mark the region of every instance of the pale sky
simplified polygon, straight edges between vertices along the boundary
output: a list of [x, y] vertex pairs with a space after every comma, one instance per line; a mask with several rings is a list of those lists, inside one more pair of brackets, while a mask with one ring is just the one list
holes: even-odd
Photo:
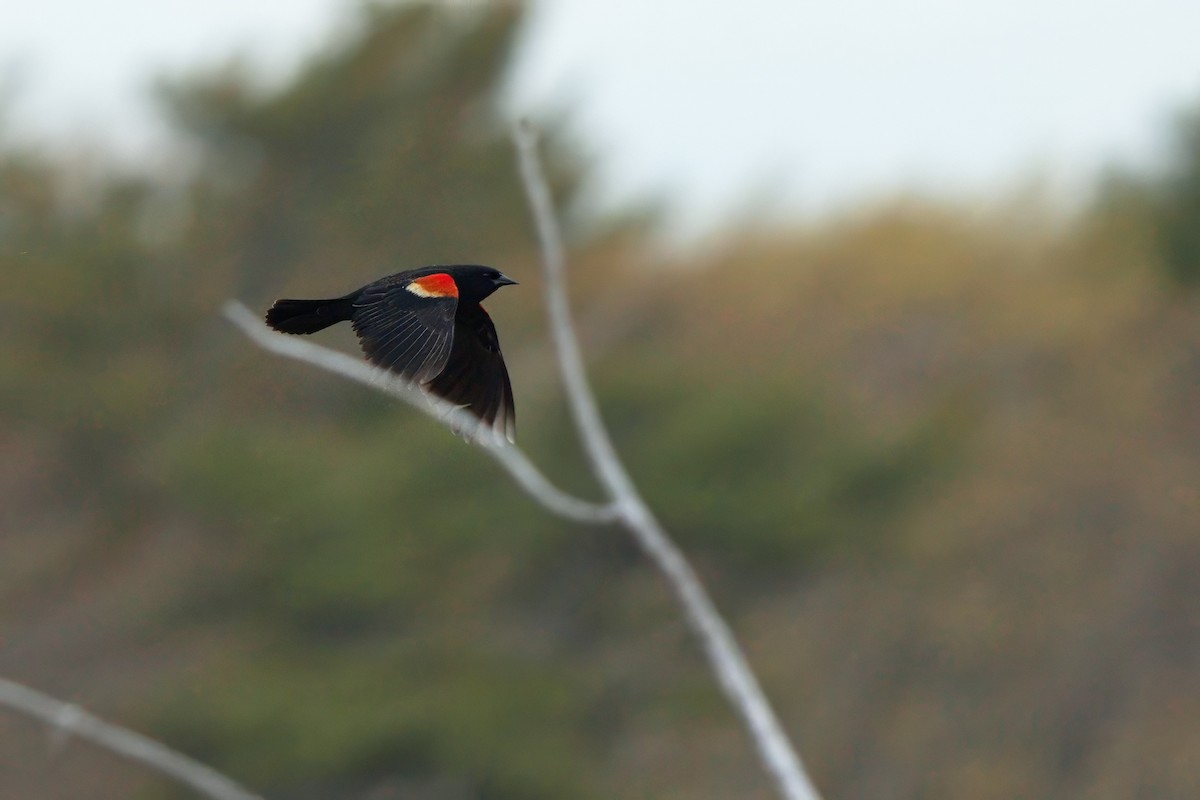
[[[751, 196], [772, 196], [793, 211], [810, 215], [906, 188], [955, 193], [999, 191], [1040, 170], [1078, 186], [1106, 162], [1153, 160], [1173, 110], [1200, 103], [1200, 0], [824, 0], [544, 0], [540, 5], [509, 94], [514, 113], [561, 100], [574, 109], [576, 128], [604, 167], [603, 195], [614, 199], [655, 192], [672, 198], [688, 227], [700, 228], [725, 213], [745, 208]], [[240, 52], [280, 75], [342, 28], [358, 3], [342, 0], [0, 0], [0, 76], [18, 95], [7, 126], [21, 136], [63, 141], [81, 133], [140, 160], [152, 155], [162, 133], [144, 96], [154, 72], [185, 72]]]

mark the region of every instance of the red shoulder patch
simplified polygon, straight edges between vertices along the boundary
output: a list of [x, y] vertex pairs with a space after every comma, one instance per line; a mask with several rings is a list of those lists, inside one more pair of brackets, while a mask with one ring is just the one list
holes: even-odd
[[405, 288], [411, 293], [421, 297], [458, 297], [458, 289], [454, 280], [448, 273], [437, 273], [412, 280]]

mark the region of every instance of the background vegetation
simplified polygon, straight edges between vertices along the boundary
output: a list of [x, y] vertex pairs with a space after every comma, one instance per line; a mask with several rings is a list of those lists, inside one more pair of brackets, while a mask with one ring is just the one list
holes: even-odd
[[[163, 107], [202, 165], [187, 181], [133, 177], [8, 142], [0, 160], [0, 671], [156, 735], [275, 798], [757, 798], [771, 791], [655, 575], [614, 531], [580, 529], [547, 518], [487, 461], [431, 423], [374, 394], [254, 350], [215, 315], [228, 296], [263, 307], [275, 297], [342, 292], [387, 272], [425, 262], [487, 261], [522, 282], [491, 302], [515, 378], [522, 444], [570, 487], [589, 491], [545, 349], [533, 239], [497, 94], [521, 21], [511, 9], [453, 26], [425, 9], [365, 11], [359, 36], [316, 55], [289, 86], [266, 90], [238, 66], [162, 85]], [[646, 494], [714, 589], [813, 771], [830, 798], [1195, 797], [1200, 790], [1200, 592], [1200, 300], [1200, 125], [1181, 121], [1176, 155], [1164, 175], [1113, 175], [1086, 213], [1067, 216], [1032, 197], [968, 204], [900, 197], [817, 225], [740, 235], [664, 258], [646, 245], [653, 214], [596, 219], [575, 202], [590, 169], [556, 122], [546, 121], [559, 200], [571, 215], [576, 299], [604, 413]], [[16, 797], [178, 797], [174, 788], [77, 746], [50, 756], [36, 725], [0, 717], [0, 787]], [[325, 337], [353, 349], [346, 331]]]

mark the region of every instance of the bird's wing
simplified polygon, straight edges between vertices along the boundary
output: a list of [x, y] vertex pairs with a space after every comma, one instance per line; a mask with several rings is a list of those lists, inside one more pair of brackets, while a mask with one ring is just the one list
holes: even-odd
[[515, 411], [511, 384], [500, 348], [495, 328], [489, 316], [481, 306], [461, 310], [456, 319], [452, 350], [444, 368], [431, 380], [425, 383], [425, 388], [432, 393], [452, 403], [466, 408], [484, 423], [478, 433], [490, 433], [495, 439], [504, 438], [511, 442], [515, 441]]
[[450, 294], [432, 296], [426, 292], [418, 294], [406, 289], [411, 281], [381, 282], [365, 287], [354, 301], [352, 324], [368, 361], [415, 382], [424, 383], [442, 371], [451, 353], [455, 330], [454, 319], [458, 296]]

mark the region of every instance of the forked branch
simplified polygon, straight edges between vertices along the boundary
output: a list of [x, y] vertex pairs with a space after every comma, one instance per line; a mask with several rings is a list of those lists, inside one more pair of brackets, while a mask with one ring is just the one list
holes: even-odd
[[734, 637], [690, 565], [647, 506], [617, 454], [600, 415], [587, 376], [571, 316], [566, 285], [564, 250], [550, 191], [537, 150], [537, 134], [527, 122], [517, 124], [514, 133], [522, 178], [539, 234], [545, 278], [547, 312], [572, 415], [596, 476], [618, 508], [620, 524], [628, 530], [671, 586], [719, 681], [720, 686], [748, 729], [759, 754], [776, 783], [781, 795], [789, 800], [818, 800], [819, 796], [788, 737], [776, 717]]
[[[339, 351], [316, 344], [308, 340], [274, 332], [263, 323], [260, 318], [240, 303], [229, 300], [223, 310], [224, 315], [257, 344], [268, 351], [309, 364], [391, 395], [452, 428], [470, 429], [475, 421], [467, 411], [437, 397], [423, 393], [404, 380]], [[580, 522], [599, 523], [615, 521], [619, 513], [614, 504], [596, 504], [573, 496], [555, 487], [518, 447], [499, 439], [481, 438], [474, 441], [506, 470], [522, 488], [547, 509], [560, 516]]]

